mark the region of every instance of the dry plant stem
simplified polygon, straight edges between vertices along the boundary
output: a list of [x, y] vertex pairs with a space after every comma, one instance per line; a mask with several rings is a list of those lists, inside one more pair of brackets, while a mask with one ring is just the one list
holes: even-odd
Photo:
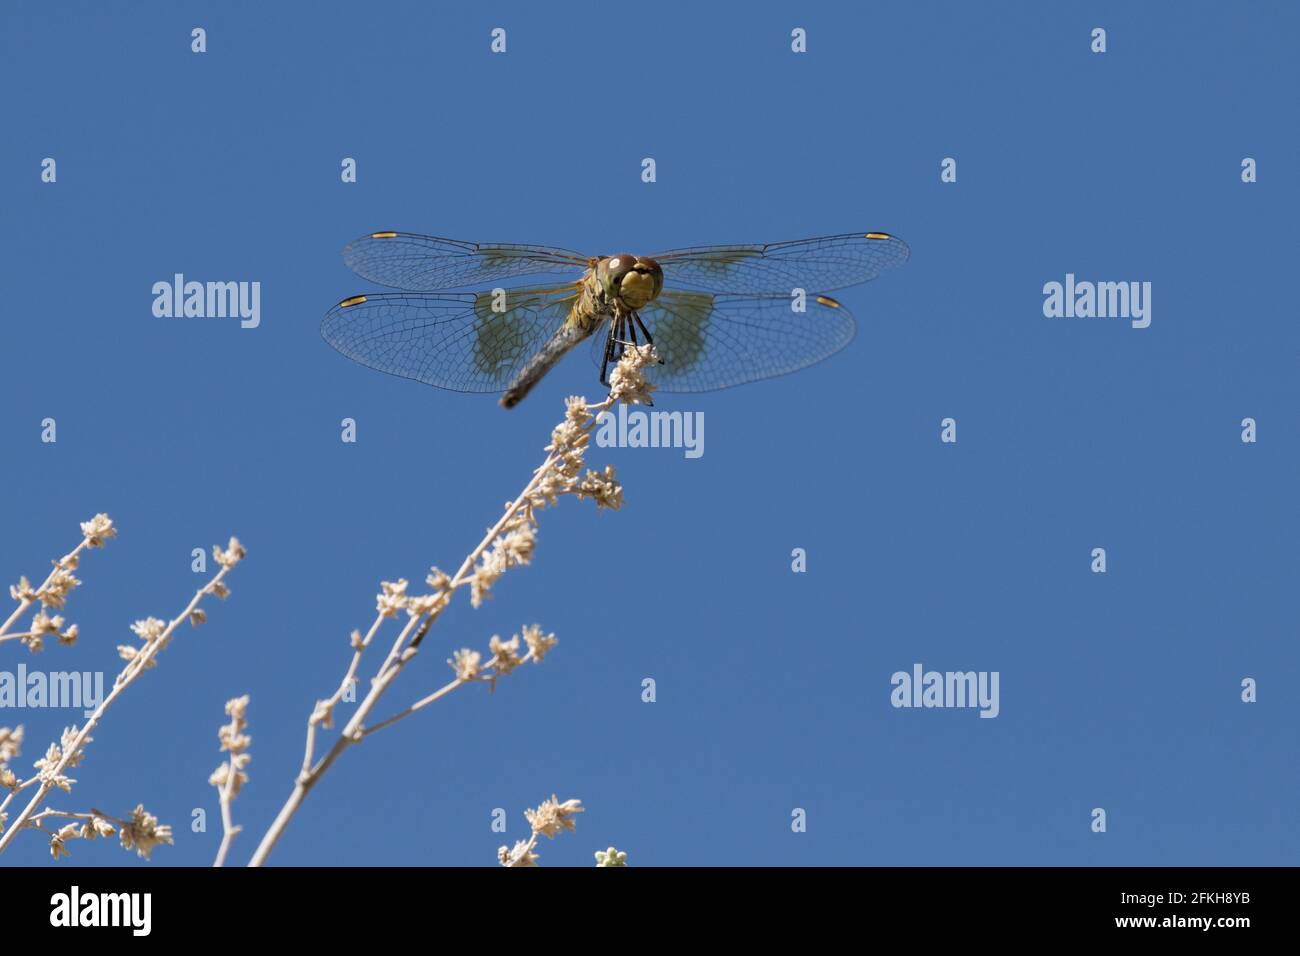
[[91, 821], [97, 816], [121, 824], [125, 822], [104, 814], [97, 814], [90, 812], [77, 812], [59, 811], [51, 809], [45, 809], [32, 816], [28, 823], [29, 827], [39, 829], [39, 824], [46, 819], [51, 818]]
[[236, 765], [234, 753], [228, 763], [228, 775], [225, 783], [221, 788], [219, 796], [223, 828], [223, 837], [213, 864], [217, 868], [224, 866], [225, 860], [234, 838], [243, 828], [234, 825], [231, 811], [232, 793], [239, 769]]
[[252, 741], [246, 732], [247, 726], [247, 709], [250, 697], [246, 694], [227, 701], [224, 710], [230, 721], [219, 728], [218, 733], [221, 749], [229, 753], [229, 758], [218, 767], [209, 778], [209, 783], [217, 787], [223, 829], [222, 838], [212, 867], [218, 868], [224, 865], [235, 836], [242, 831], [242, 827], [234, 825], [231, 804], [249, 778], [243, 769], [251, 762], [251, 756], [248, 752]]
[[[384, 618], [378, 614], [364, 638], [354, 648], [354, 653], [347, 670], [337, 690], [326, 702], [332, 707], [340, 702], [347, 690], [355, 681], [363, 651], [370, 644], [381, 625]], [[300, 773], [300, 777], [309, 773], [314, 752], [317, 723], [309, 719], [306, 738], [304, 758]]]
[[[142, 651], [133, 658], [121, 672], [111, 691], [80, 730], [72, 744], [64, 748], [58, 763], [47, 775], [47, 780], [43, 782], [20, 814], [0, 837], [0, 854], [6, 849], [17, 833], [25, 827], [54, 786], [53, 779], [62, 774], [70, 761], [79, 751], [108, 708], [142, 673], [162, 645], [166, 644], [177, 627], [189, 618], [204, 596], [225, 577], [229, 568], [223, 567], [205, 586], [199, 589], [181, 614], [172, 620], [158, 638], [149, 642]], [[19, 790], [26, 789], [40, 780], [38, 774], [21, 783]], [[12, 793], [5, 804], [13, 797]]]
[[88, 812], [75, 812], [46, 809], [33, 815], [27, 822], [27, 828], [49, 833], [41, 825], [46, 819], [67, 819], [92, 823], [96, 818], [110, 822], [120, 828], [129, 826], [129, 821], [95, 810]]
[[[370, 735], [389, 726], [427, 706], [453, 691], [466, 682], [457, 678], [438, 690], [413, 704], [404, 710], [388, 718], [373, 726], [365, 728], [360, 732], [362, 738]], [[532, 657], [531, 653], [522, 658], [521, 663], [527, 662]]]
[[[23, 598], [18, 601], [18, 605], [11, 615], [0, 626], [0, 641], [14, 639], [28, 635], [9, 635], [8, 631], [37, 600], [30, 598]], [[89, 546], [89, 539], [83, 538], [82, 542], [62, 560], [77, 559], [82, 551]], [[51, 583], [62, 564], [58, 563], [40, 586], [34, 590], [38, 593], [44, 591]]]
[[[361, 738], [357, 730], [386, 688], [397, 675], [409, 658], [404, 658], [386, 673], [381, 673], [374, 678], [370, 690], [325, 756], [314, 766], [300, 774], [293, 791], [262, 840], [250, 861], [249, 866], [262, 866], [278, 840], [307, 795], [327, 770], [348, 746]], [[411, 617], [393, 647], [398, 648], [418, 622], [419, 618]], [[309, 763], [312, 755], [309, 749], [305, 761]]]
[[[372, 680], [371, 688], [326, 754], [313, 765], [316, 720], [309, 718], [303, 765], [293, 790], [249, 861], [250, 868], [262, 866], [307, 796], [343, 752], [370, 734], [411, 714], [453, 691], [464, 682], [454, 681], [396, 715], [368, 730], [363, 730], [364, 722], [380, 698], [405, 666], [415, 655], [423, 638], [448, 602], [423, 616], [409, 618]], [[471, 581], [475, 565], [506, 526], [528, 503], [545, 477], [562, 460], [560, 453], [552, 452], [534, 472], [528, 484], [474, 549], [468, 555], [445, 589], [448, 597]], [[356, 674], [361, 654], [374, 637], [384, 618], [378, 616], [364, 639], [354, 645], [354, 654], [345, 677], [329, 703], [337, 703]], [[597, 415], [611, 406], [615, 400], [612, 394], [604, 401], [589, 407], [594, 416], [582, 443], [587, 443]]]
[[33, 776], [27, 780], [23, 781], [7, 794], [3, 801], [0, 801], [0, 814], [4, 813], [17, 795], [27, 789], [38, 781], [38, 776]]

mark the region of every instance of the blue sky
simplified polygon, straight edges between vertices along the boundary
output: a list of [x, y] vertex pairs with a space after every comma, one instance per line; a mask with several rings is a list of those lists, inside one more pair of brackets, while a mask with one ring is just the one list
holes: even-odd
[[[796, 375], [718, 393], [664, 397], [659, 406], [705, 413], [707, 453], [692, 461], [673, 449], [593, 449], [589, 461], [617, 466], [628, 502], [618, 514], [570, 500], [543, 516], [535, 564], [507, 576], [480, 611], [458, 602], [389, 697], [394, 709], [445, 682], [447, 652], [538, 621], [561, 638], [554, 656], [496, 689], [468, 688], [347, 754], [312, 795], [271, 859], [280, 864], [494, 864], [496, 846], [526, 836], [522, 810], [554, 792], [584, 800], [577, 833], [542, 845], [543, 865], [584, 865], [613, 842], [636, 864], [1297, 864], [1296, 749], [1297, 330], [1294, 303], [1297, 9], [1291, 4], [774, 3], [277, 5], [139, 3], [129, 19], [98, 4], [7, 6], [0, 31], [0, 67], [9, 90], [1, 162], [6, 363], [1, 382], [0, 577], [41, 576], [93, 512], [110, 512], [122, 534], [86, 560], [67, 616], [82, 625], [81, 645], [40, 655], [0, 644], [0, 668], [115, 669], [131, 620], [177, 613], [198, 584], [189, 552], [238, 533], [250, 551], [205, 629], [185, 633], [108, 714], [62, 808], [125, 812], [141, 800], [178, 832], [154, 864], [208, 864], [220, 839], [211, 773], [224, 700], [248, 692], [253, 759], [231, 862], [244, 862], [290, 790], [312, 701], [331, 692], [346, 665], [348, 632], [369, 622], [378, 581], [456, 565], [538, 463], [565, 394], [600, 390], [585, 354], [566, 360], [518, 409], [385, 376], [348, 362], [319, 339], [320, 316], [341, 297], [374, 288], [345, 269], [338, 251], [355, 236], [382, 228], [603, 252], [884, 229], [910, 242], [911, 262], [873, 283], [836, 294], [858, 317], [858, 338], [834, 358]], [[261, 282], [262, 325], [153, 317], [151, 286], [174, 275]], [[891, 675], [918, 662], [937, 670], [998, 671], [1001, 714], [891, 708]], [[1070, 273], [1087, 280], [1152, 282], [1152, 323], [1043, 317], [1043, 285]], [[0, 712], [29, 731], [22, 768], [78, 713]], [[135, 865], [116, 847], [78, 844], [77, 863]], [[31, 834], [9, 851], [8, 863], [47, 863], [45, 843]], [[339, 442], [341, 418], [358, 420], [359, 442]], [[507, 29], [508, 53], [488, 52], [493, 27]], [[358, 183], [340, 182], [341, 158], [357, 158]], [[207, 29], [208, 53], [189, 52], [193, 27]], [[1239, 701], [1242, 678], [1258, 680], [1258, 703]], [[957, 444], [938, 441], [943, 418], [957, 419]], [[188, 829], [194, 807], [209, 811], [208, 833]], [[792, 28], [807, 29], [808, 53], [790, 52]], [[40, 182], [42, 158], [57, 159], [58, 183]], [[1241, 183], [1242, 158], [1258, 160], [1258, 183]], [[40, 443], [43, 418], [58, 420], [57, 444]], [[1089, 572], [1094, 547], [1107, 549], [1107, 574]], [[1258, 443], [1241, 443], [1242, 418], [1258, 421]], [[1107, 29], [1107, 53], [1090, 52], [1092, 28]], [[1107, 809], [1107, 833], [1090, 832], [1092, 808]], [[944, 157], [957, 159], [957, 183], [939, 181]], [[807, 573], [790, 572], [794, 547], [808, 550]], [[793, 808], [807, 810], [807, 833], [790, 831]], [[657, 183], [639, 178], [645, 156], [656, 158]], [[508, 811], [506, 835], [489, 827], [496, 807]]]

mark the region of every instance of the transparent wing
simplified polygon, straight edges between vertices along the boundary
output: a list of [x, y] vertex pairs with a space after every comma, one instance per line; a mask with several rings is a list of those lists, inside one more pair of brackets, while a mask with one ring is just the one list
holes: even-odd
[[361, 237], [349, 244], [342, 252], [346, 264], [359, 275], [381, 285], [412, 291], [431, 291], [478, 286], [526, 275], [565, 272], [589, 267], [589, 258], [570, 251], [551, 247], [515, 244], [481, 244], [386, 230]]
[[706, 292], [759, 295], [789, 295], [794, 288], [803, 288], [811, 295], [865, 282], [875, 278], [885, 270], [902, 264], [910, 256], [906, 242], [885, 233], [867, 232], [763, 245], [730, 245], [698, 247], [675, 250], [653, 256], [663, 269], [665, 289], [685, 288]]
[[[856, 333], [856, 323], [847, 309], [828, 296], [807, 296], [803, 313], [794, 310], [795, 301], [790, 295], [776, 296], [717, 295], [667, 290], [639, 312], [665, 364], [648, 368], [648, 377], [666, 392], [708, 391], [782, 375], [816, 363], [847, 346]], [[593, 360], [601, 362], [605, 338], [602, 334], [592, 348]]]
[[353, 296], [328, 310], [320, 330], [326, 341], [345, 356], [368, 367], [438, 387], [465, 392], [491, 392], [504, 390], [522, 367], [562, 325], [578, 295], [578, 288], [572, 284], [506, 291], [503, 311], [493, 311], [494, 293], [405, 294], [389, 293]]

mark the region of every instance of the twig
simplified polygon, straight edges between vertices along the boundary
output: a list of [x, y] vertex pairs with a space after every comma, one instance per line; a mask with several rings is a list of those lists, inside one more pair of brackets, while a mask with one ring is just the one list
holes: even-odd
[[554, 794], [549, 800], [544, 801], [535, 809], [525, 809], [525, 816], [531, 827], [530, 840], [517, 842], [512, 849], [502, 845], [498, 850], [498, 862], [505, 868], [536, 867], [538, 858], [534, 851], [539, 836], [544, 835], [551, 839], [563, 831], [573, 832], [576, 828], [573, 816], [584, 811], [580, 799], [572, 799], [560, 802]]
[[112, 690], [78, 731], [75, 726], [65, 730], [60, 744], [51, 744], [45, 758], [37, 763], [39, 773], [26, 780], [0, 804], [0, 812], [18, 792], [37, 784], [37, 790], [15, 821], [0, 834], [0, 852], [4, 851], [37, 811], [52, 789], [56, 787], [70, 792], [73, 781], [64, 774], [66, 770], [79, 764], [84, 755], [83, 748], [91, 741], [90, 732], [99, 724], [107, 710], [118, 697], [137, 680], [143, 671], [154, 664], [156, 655], [168, 644], [176, 628], [185, 620], [201, 620], [201, 612], [196, 613], [199, 603], [206, 594], [228, 594], [222, 580], [244, 555], [243, 547], [232, 537], [228, 551], [213, 549], [222, 568], [208, 583], [198, 590], [182, 612], [164, 627], [162, 622], [152, 618], [137, 623], [133, 630], [147, 642], [142, 648], [119, 647], [119, 652], [128, 662], [116, 679]]
[[[524, 631], [529, 650], [527, 657], [517, 656], [518, 636], [508, 643], [493, 639], [491, 660], [481, 667], [479, 653], [463, 650], [450, 662], [457, 672], [457, 679], [367, 730], [364, 723], [379, 700], [418, 652], [423, 639], [457, 590], [469, 585], [472, 605], [478, 607], [496, 580], [510, 567], [530, 563], [535, 542], [536, 512], [556, 502], [562, 493], [593, 498], [601, 508], [620, 508], [623, 494], [611, 467], [582, 474], [583, 457], [599, 414], [621, 400], [629, 403], [648, 402], [652, 388], [640, 370], [658, 360], [651, 346], [630, 347], [611, 376], [611, 394], [602, 402], [590, 406], [579, 397], [567, 400], [565, 420], [554, 429], [548, 454], [523, 489], [450, 577], [435, 569], [428, 579], [434, 593], [417, 597], [406, 597], [407, 581], [384, 582], [377, 603], [378, 615], [364, 636], [355, 630], [351, 638], [353, 655], [339, 688], [330, 698], [318, 702], [309, 718], [302, 765], [291, 793], [250, 859], [249, 866], [262, 866], [309, 793], [347, 748], [425, 707], [466, 683], [495, 680], [525, 660], [539, 661], [555, 642], [553, 636], [541, 637], [540, 627]], [[394, 616], [403, 608], [409, 616], [372, 678], [370, 688], [326, 754], [314, 763], [317, 726], [330, 727], [334, 709], [356, 678], [361, 656], [376, 636], [385, 618]]]
[[[50, 617], [45, 612], [46, 608], [59, 610], [63, 608], [71, 591], [81, 583], [72, 573], [79, 566], [81, 552], [87, 549], [103, 547], [104, 542], [116, 536], [116, 530], [107, 514], [101, 513], [80, 524], [83, 539], [73, 550], [53, 563], [53, 568], [39, 587], [32, 587], [24, 575], [10, 590], [11, 597], [18, 603], [15, 609], [0, 625], [0, 643], [11, 640], [21, 640], [33, 652], [41, 650], [45, 636], [57, 637], [62, 644], [76, 644], [78, 628], [74, 625], [65, 628], [61, 616]], [[29, 629], [22, 633], [8, 633], [18, 620], [34, 605], [39, 602], [43, 609], [34, 615]]]
[[223, 828], [223, 836], [213, 866], [222, 867], [234, 838], [243, 828], [233, 824], [231, 803], [248, 778], [244, 770], [251, 758], [246, 752], [251, 740], [244, 732], [246, 725], [245, 715], [249, 697], [245, 695], [227, 702], [225, 710], [232, 722], [220, 728], [221, 749], [230, 752], [230, 758], [211, 775], [209, 782], [218, 788]]

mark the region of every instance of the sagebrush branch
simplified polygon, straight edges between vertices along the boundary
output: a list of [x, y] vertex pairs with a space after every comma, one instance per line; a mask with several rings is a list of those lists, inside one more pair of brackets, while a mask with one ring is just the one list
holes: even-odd
[[498, 850], [498, 861], [501, 866], [512, 868], [534, 867], [538, 865], [538, 855], [535, 850], [538, 837], [544, 835], [550, 840], [563, 831], [575, 832], [576, 826], [573, 816], [584, 811], [580, 799], [569, 799], [561, 803], [554, 794], [551, 799], [542, 802], [536, 809], [525, 809], [524, 814], [530, 825], [531, 832], [529, 841], [517, 841], [512, 849], [502, 845]]
[[[50, 744], [44, 757], [34, 763], [37, 773], [21, 782], [5, 764], [17, 755], [22, 732], [0, 727], [0, 782], [8, 792], [0, 805], [0, 852], [4, 851], [22, 829], [44, 830], [40, 822], [56, 812], [37, 813], [54, 788], [70, 793], [75, 780], [65, 773], [83, 761], [86, 747], [93, 740], [89, 733], [99, 725], [110, 705], [148, 669], [155, 666], [157, 655], [167, 647], [177, 627], [187, 619], [194, 627], [206, 621], [206, 614], [199, 606], [204, 596], [213, 595], [224, 599], [230, 593], [223, 580], [245, 555], [244, 547], [233, 536], [225, 549], [214, 547], [213, 554], [221, 569], [197, 591], [179, 615], [167, 622], [151, 617], [136, 622], [131, 629], [144, 642], [142, 646], [118, 645], [119, 656], [126, 661], [111, 690], [82, 727], [65, 728], [59, 742]], [[26, 608], [39, 601], [44, 606], [61, 607], [48, 603], [52, 588], [65, 590], [54, 599], [60, 602], [77, 582], [68, 582], [78, 554], [84, 547], [96, 547], [117, 534], [106, 514], [83, 524], [83, 545], [56, 564], [55, 571], [39, 589], [22, 586], [11, 590], [20, 607], [9, 617], [9, 624], [18, 619]], [[139, 805], [127, 820], [116, 820], [123, 845], [147, 857], [156, 844], [171, 842], [171, 829], [160, 824]], [[67, 840], [106, 835], [104, 828], [114, 819], [93, 811], [87, 824], [71, 823], [51, 835], [51, 851], [56, 859], [67, 854]], [[36, 791], [10, 827], [5, 828], [8, 807], [18, 795], [34, 787]]]
[[[652, 346], [629, 346], [610, 376], [611, 391], [604, 401], [590, 405], [582, 397], [567, 398], [565, 417], [553, 431], [545, 460], [452, 576], [434, 568], [426, 580], [432, 592], [422, 595], [407, 595], [408, 581], [382, 582], [375, 619], [364, 633], [353, 630], [350, 641], [352, 656], [336, 691], [328, 698], [318, 701], [308, 720], [303, 761], [291, 793], [252, 856], [249, 866], [262, 866], [308, 794], [348, 747], [424, 708], [467, 683], [485, 682], [494, 687], [495, 681], [526, 661], [540, 662], [557, 640], [534, 625], [508, 641], [493, 636], [486, 664], [480, 652], [462, 648], [449, 661], [457, 678], [369, 728], [364, 725], [372, 710], [420, 648], [422, 642], [457, 590], [469, 587], [471, 605], [477, 609], [490, 594], [492, 586], [510, 568], [530, 564], [535, 550], [538, 512], [557, 503], [562, 494], [594, 499], [600, 509], [622, 507], [622, 489], [612, 467], [584, 472], [586, 450], [599, 415], [621, 400], [629, 404], [648, 403], [654, 386], [644, 378], [643, 368], [658, 361]], [[324, 757], [315, 758], [318, 729], [332, 727], [334, 712], [356, 682], [362, 656], [376, 638], [385, 620], [405, 611], [407, 619], [372, 678], [369, 689]], [[521, 640], [529, 650], [520, 655]]]
[[[54, 568], [39, 586], [33, 587], [25, 576], [9, 588], [11, 597], [16, 603], [15, 609], [0, 626], [0, 643], [18, 639], [33, 653], [42, 650], [46, 636], [54, 638], [67, 647], [75, 644], [78, 636], [78, 625], [66, 625], [61, 615], [47, 613], [64, 609], [69, 595], [82, 582], [72, 574], [79, 566], [81, 553], [88, 549], [102, 547], [106, 541], [116, 536], [116, 530], [107, 514], [101, 513], [81, 524], [82, 540], [72, 551], [52, 563]], [[11, 633], [11, 629], [29, 609], [39, 603], [41, 607], [33, 616], [26, 630], [19, 633]]]
[[247, 752], [252, 739], [244, 732], [247, 726], [246, 715], [249, 695], [227, 701], [225, 711], [232, 721], [220, 728], [218, 734], [222, 750], [230, 753], [229, 760], [221, 764], [209, 778], [209, 783], [218, 789], [223, 828], [223, 837], [213, 864], [214, 868], [223, 866], [231, 844], [242, 828], [234, 825], [231, 810], [231, 803], [248, 779], [245, 769], [252, 758]]

